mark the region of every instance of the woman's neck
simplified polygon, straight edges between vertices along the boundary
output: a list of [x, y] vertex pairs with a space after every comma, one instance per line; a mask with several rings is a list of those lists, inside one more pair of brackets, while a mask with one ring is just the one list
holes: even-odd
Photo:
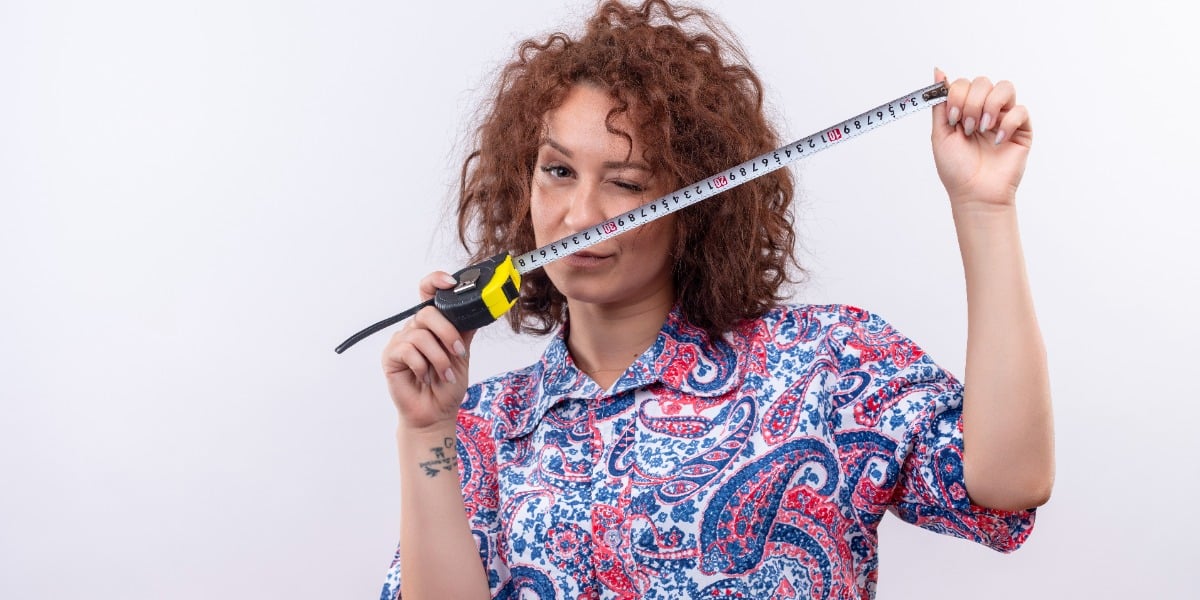
[[667, 293], [655, 294], [633, 303], [619, 306], [600, 305], [568, 301], [569, 323], [567, 345], [576, 366], [604, 389], [609, 389], [612, 385], [642, 353], [654, 343], [674, 303], [673, 290], [663, 290]]

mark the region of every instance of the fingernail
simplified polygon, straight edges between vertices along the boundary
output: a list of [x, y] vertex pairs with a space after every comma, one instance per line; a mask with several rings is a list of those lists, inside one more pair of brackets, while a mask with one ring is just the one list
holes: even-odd
[[456, 379], [452, 369], [447, 369], [445, 372], [445, 379], [450, 383], [456, 383]]
[[456, 279], [450, 275], [446, 274], [442, 278], [443, 283], [447, 285], [456, 285], [457, 283]]
[[994, 145], [998, 145], [1004, 140], [1005, 134], [1003, 130], [999, 130], [996, 135]]
[[951, 107], [949, 114], [949, 125], [952, 127], [957, 125], [960, 115], [960, 111], [958, 107]]
[[457, 353], [459, 357], [463, 357], [465, 358], [467, 354], [466, 349], [462, 342], [456, 340], [453, 345], [453, 350]]
[[991, 115], [985, 112], [982, 116], [979, 127], [979, 132], [982, 133], [986, 132], [989, 126], [991, 121]]
[[963, 121], [964, 135], [970, 136], [974, 133], [975, 129], [975, 121], [973, 117], [968, 117]]

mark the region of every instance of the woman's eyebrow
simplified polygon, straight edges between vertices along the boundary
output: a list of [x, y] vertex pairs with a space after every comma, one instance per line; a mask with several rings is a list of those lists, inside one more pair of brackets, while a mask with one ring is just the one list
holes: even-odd
[[652, 171], [648, 165], [640, 162], [618, 161], [606, 161], [601, 166], [607, 169], [627, 169], [640, 170], [648, 172]]
[[[649, 166], [642, 162], [628, 161], [606, 161], [602, 163], [602, 167], [608, 169], [630, 169], [641, 170], [651, 172], [652, 170]], [[573, 153], [569, 150], [551, 138], [547, 137], [544, 141], [544, 145], [548, 145], [568, 158], [574, 158]]]
[[543, 144], [551, 147], [567, 157], [568, 158], [573, 158], [572, 152], [563, 146], [547, 136]]

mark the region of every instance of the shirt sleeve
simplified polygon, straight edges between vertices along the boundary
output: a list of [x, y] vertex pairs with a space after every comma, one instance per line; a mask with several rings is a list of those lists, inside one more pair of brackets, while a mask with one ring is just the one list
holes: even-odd
[[902, 519], [926, 529], [974, 541], [1004, 553], [1016, 550], [1030, 534], [1035, 521], [1035, 510], [1003, 511], [981, 507], [970, 502], [964, 479], [962, 417], [963, 385], [950, 373], [940, 368], [924, 351], [879, 316], [853, 307], [842, 307], [838, 333], [831, 337], [839, 349], [839, 388], [837, 416], [838, 431], [868, 431], [894, 443], [891, 468], [895, 476], [895, 486], [887, 497], [888, 508]]
[[[498, 519], [498, 483], [496, 477], [496, 453], [491, 420], [481, 415], [480, 402], [484, 386], [472, 386], [459, 412], [457, 424], [457, 446], [459, 473], [467, 517], [489, 580], [489, 585], [494, 591], [507, 570], [497, 551]], [[381, 593], [381, 600], [399, 600], [401, 578], [399, 545], [397, 545]]]

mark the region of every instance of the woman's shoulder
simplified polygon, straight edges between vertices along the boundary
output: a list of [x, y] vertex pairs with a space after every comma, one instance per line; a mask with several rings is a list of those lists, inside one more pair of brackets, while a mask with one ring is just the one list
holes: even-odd
[[900, 346], [913, 346], [912, 341], [898, 331], [886, 320], [875, 312], [851, 304], [781, 304], [771, 309], [760, 317], [743, 323], [725, 339], [742, 352], [765, 352], [778, 358], [794, 355], [796, 360], [809, 360], [820, 354], [835, 356], [840, 367], [850, 367], [879, 353], [885, 349], [889, 352]]
[[847, 329], [851, 331], [874, 332], [890, 328], [890, 324], [878, 314], [855, 305], [830, 303], [824, 304], [789, 303], [777, 305], [756, 319], [744, 324], [739, 330], [777, 331], [781, 327], [795, 327], [802, 331], [810, 331], [815, 329], [823, 333], [831, 333], [836, 329]]

